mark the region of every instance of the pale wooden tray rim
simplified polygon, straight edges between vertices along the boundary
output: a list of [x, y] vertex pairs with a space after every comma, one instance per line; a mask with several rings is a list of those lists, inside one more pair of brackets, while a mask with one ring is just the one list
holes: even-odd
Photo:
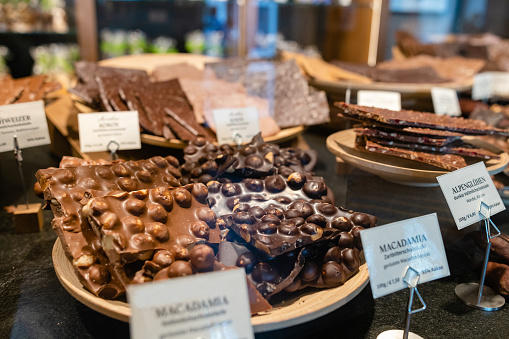
[[[355, 135], [354, 129], [348, 129], [331, 134], [326, 141], [326, 145], [329, 151], [340, 158], [348, 164], [366, 171], [381, 177], [389, 181], [397, 182], [403, 184], [418, 186], [439, 186], [436, 177], [448, 173], [449, 171], [438, 169], [434, 170], [428, 169], [430, 166], [409, 160], [387, 155], [365, 152], [354, 149]], [[488, 172], [492, 175], [502, 172], [506, 168], [509, 163], [509, 155], [493, 145], [483, 142], [471, 137], [467, 137], [469, 142], [484, 144], [488, 149], [500, 155], [501, 159], [485, 162]], [[405, 163], [405, 166], [398, 166], [397, 163]], [[376, 156], [377, 160], [372, 160], [368, 158], [375, 158]]]

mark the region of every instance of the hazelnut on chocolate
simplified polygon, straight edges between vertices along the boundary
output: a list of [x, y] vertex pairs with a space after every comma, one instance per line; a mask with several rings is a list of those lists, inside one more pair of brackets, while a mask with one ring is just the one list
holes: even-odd
[[190, 263], [199, 271], [210, 269], [212, 268], [215, 260], [214, 250], [210, 247], [204, 244], [200, 244], [193, 247], [190, 253]]

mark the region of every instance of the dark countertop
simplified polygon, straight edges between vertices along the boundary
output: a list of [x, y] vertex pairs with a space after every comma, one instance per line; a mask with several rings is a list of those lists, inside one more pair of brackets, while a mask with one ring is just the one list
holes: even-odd
[[[342, 205], [355, 210], [370, 213], [379, 217], [379, 225], [436, 212], [443, 234], [451, 273], [450, 277], [422, 284], [418, 288], [428, 307], [425, 311], [412, 316], [411, 331], [425, 338], [509, 338], [509, 329], [507, 325], [509, 317], [507, 304], [501, 311], [483, 312], [466, 306], [454, 295], [454, 288], [459, 282], [476, 281], [480, 275], [479, 264], [482, 259], [482, 252], [474, 250], [468, 240], [468, 233], [476, 230], [478, 226], [470, 226], [464, 231], [457, 231], [444, 198], [439, 187], [414, 187], [395, 184], [355, 169], [347, 176], [337, 176], [335, 157], [325, 149], [325, 138], [331, 131], [315, 128], [304, 132], [304, 139], [312, 147], [319, 151], [320, 159], [315, 172], [324, 177], [336, 195], [336, 205]], [[54, 272], [51, 255], [56, 236], [51, 229], [52, 211], [44, 211], [45, 226], [41, 232], [28, 234], [15, 234], [13, 217], [5, 210], [6, 206], [22, 203], [24, 199], [19, 178], [17, 166], [11, 151], [0, 154], [0, 181], [2, 190], [0, 220], [0, 334], [0, 338], [126, 338], [130, 335], [128, 324], [109, 318], [90, 309], [76, 300], [61, 286]], [[373, 300], [369, 284], [357, 297], [339, 309], [313, 321], [281, 330], [257, 334], [256, 338], [301, 338], [312, 337], [335, 338], [375, 338], [383, 331], [393, 329], [403, 329], [409, 291], [404, 290]], [[33, 186], [37, 169], [58, 165], [59, 159], [51, 155], [48, 145], [24, 150], [24, 173], [28, 188]], [[492, 217], [495, 223], [502, 231], [509, 232], [509, 212], [505, 211]], [[29, 202], [41, 202], [30, 190]]]

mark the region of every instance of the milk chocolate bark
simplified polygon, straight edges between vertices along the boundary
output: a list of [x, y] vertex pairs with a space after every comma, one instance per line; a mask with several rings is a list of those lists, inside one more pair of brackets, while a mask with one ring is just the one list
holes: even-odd
[[328, 240], [339, 235], [341, 229], [351, 230], [353, 226], [372, 227], [376, 225], [376, 218], [363, 213], [355, 213], [318, 200], [307, 201], [303, 200], [297, 200], [290, 203], [276, 203], [275, 201], [263, 209], [256, 204], [240, 203], [235, 206], [232, 214], [221, 217], [228, 226], [254, 247], [270, 256], [276, 256], [310, 244]]
[[466, 119], [459, 117], [453, 117], [445, 115], [437, 115], [433, 113], [418, 112], [406, 110], [396, 111], [371, 107], [343, 103], [335, 103], [335, 105], [342, 109], [344, 115], [366, 121], [371, 121], [378, 122], [395, 126], [416, 127], [437, 129], [469, 134], [492, 135], [502, 135], [509, 136], [509, 131], [492, 127], [482, 121], [476, 120]]
[[386, 147], [366, 139], [365, 143], [356, 144], [358, 147], [367, 151], [382, 154], [394, 156], [412, 160], [424, 163], [452, 171], [468, 166], [461, 156], [450, 154], [436, 154], [414, 151], [406, 149], [393, 147]]
[[88, 219], [97, 236], [101, 239], [102, 247], [123, 283], [128, 285], [132, 278], [124, 268], [125, 265], [144, 261], [150, 258], [156, 250], [167, 250], [177, 259], [183, 259], [188, 258], [190, 250], [194, 244], [202, 242], [217, 244], [222, 239], [221, 230], [216, 224], [216, 216], [208, 206], [206, 202], [207, 190], [204, 184], [193, 184], [171, 190], [161, 187], [141, 191], [110, 193], [102, 197], [96, 197], [89, 200], [82, 212]]
[[[161, 186], [172, 187], [177, 187], [181, 184], [177, 181], [181, 174], [174, 165], [169, 163], [167, 159], [157, 156], [147, 160], [129, 161], [107, 165], [72, 167], [63, 169], [51, 168], [39, 170], [36, 176], [45, 194], [45, 199], [50, 201], [52, 190], [63, 185], [74, 185], [89, 189], [108, 192], [116, 190], [125, 191], [130, 191]], [[174, 161], [172, 156], [169, 160]]]
[[32, 76], [16, 79], [9, 76], [4, 76], [0, 78], [0, 86], [2, 90], [0, 94], [0, 105], [19, 103], [41, 100], [49, 93], [57, 90], [61, 88], [61, 85], [55, 82], [49, 82], [47, 76], [43, 75], [34, 75]]

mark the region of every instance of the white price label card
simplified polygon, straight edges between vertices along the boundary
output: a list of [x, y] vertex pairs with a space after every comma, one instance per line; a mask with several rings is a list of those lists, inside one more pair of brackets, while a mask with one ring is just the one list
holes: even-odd
[[396, 111], [401, 111], [401, 95], [399, 92], [383, 91], [359, 90], [357, 93], [357, 104], [363, 106], [367, 106], [374, 107]]
[[79, 132], [80, 148], [82, 152], [94, 152], [107, 151], [110, 142], [115, 142], [118, 146], [118, 150], [141, 149], [141, 144], [138, 111], [126, 111], [124, 112], [114, 112], [84, 113], [78, 114]]
[[213, 111], [214, 120], [216, 128], [216, 133], [219, 144], [232, 143], [236, 143], [240, 141], [246, 142], [251, 140], [254, 136], [260, 132], [257, 108], [253, 107], [246, 107], [244, 108], [237, 108], [215, 109]]
[[480, 221], [482, 217], [478, 214], [481, 200], [487, 205], [491, 207], [491, 216], [506, 209], [504, 204], [485, 166], [484, 162], [481, 161], [473, 165], [462, 168], [436, 178], [441, 188], [459, 230]]
[[435, 113], [439, 115], [461, 116], [461, 110], [458, 98], [457, 93], [454, 89], [449, 88], [437, 87], [431, 87], [431, 95]]
[[254, 338], [251, 320], [246, 278], [244, 269], [232, 269], [223, 271], [212, 272], [143, 284], [130, 285], [127, 290], [127, 295], [132, 314], [130, 321], [131, 339], [164, 338]]
[[18, 142], [21, 149], [49, 144], [51, 143], [44, 107], [43, 101], [31, 102], [0, 106], [0, 152], [11, 151], [14, 149], [14, 136], [17, 136]]
[[448, 276], [450, 273], [436, 213], [426, 215], [364, 230], [360, 233], [369, 274], [373, 297], [377, 298], [408, 287], [402, 280], [409, 266], [418, 272], [420, 276], [417, 283], [422, 283]]
[[472, 99], [477, 100], [488, 99], [494, 96], [509, 96], [509, 72], [484, 72], [475, 75], [472, 90]]

